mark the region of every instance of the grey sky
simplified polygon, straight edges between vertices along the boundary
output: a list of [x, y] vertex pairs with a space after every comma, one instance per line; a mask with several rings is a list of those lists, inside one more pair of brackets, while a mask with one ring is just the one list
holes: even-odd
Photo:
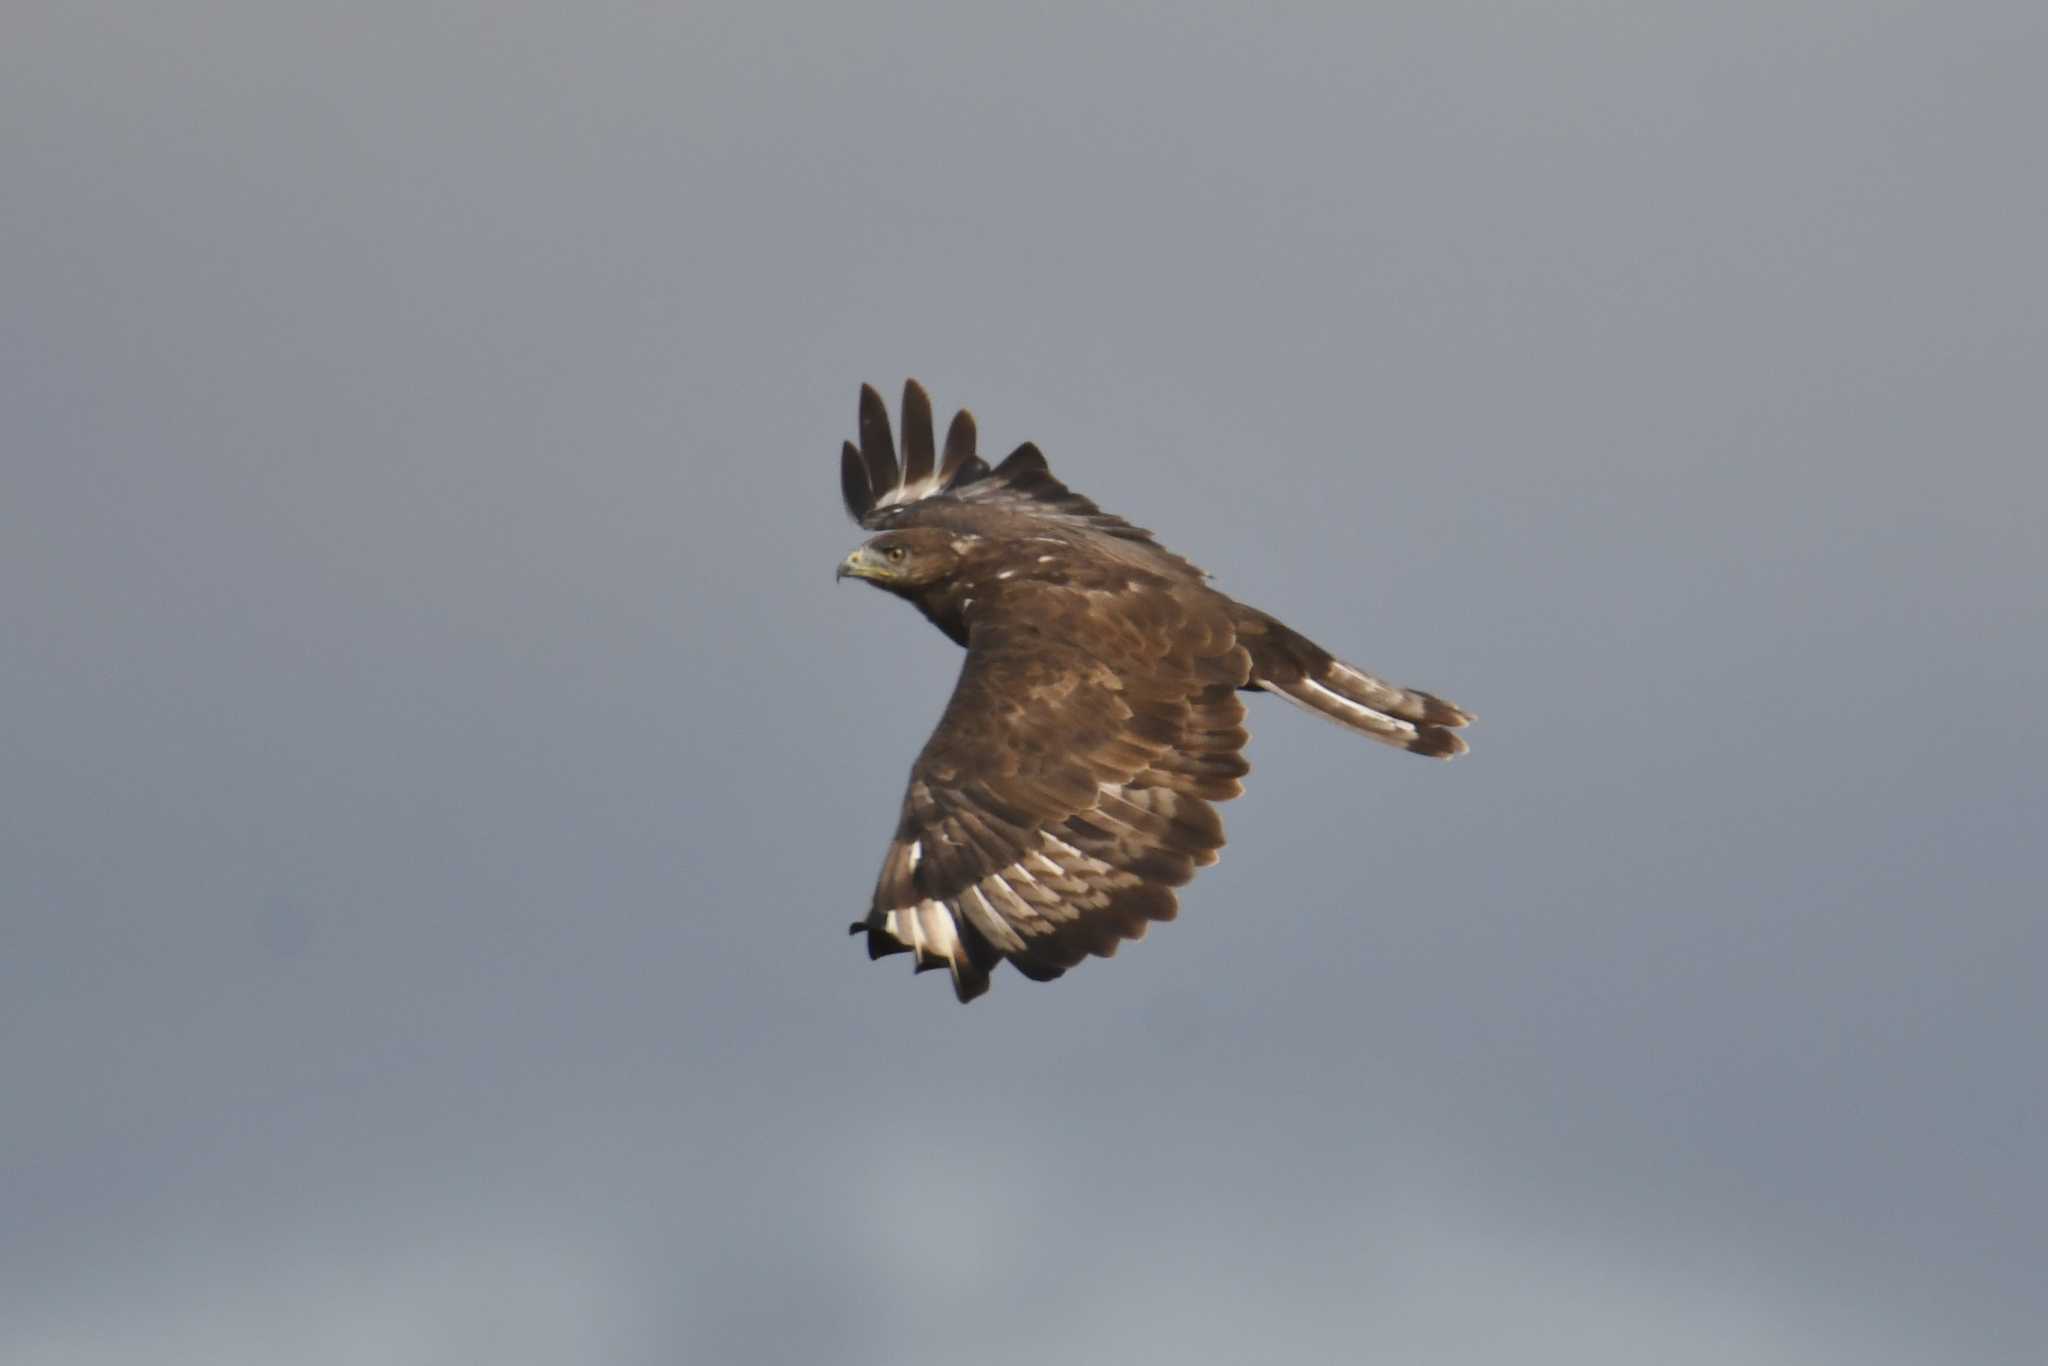
[[[2047, 22], [2038, 5], [1782, 4], [1060, 8], [438, 5], [12, 6], [0, 50], [0, 1088], [0, 1358], [12, 1363], [419, 1362], [2036, 1362], [2048, 1337], [2040, 842], [2048, 823], [2042, 377], [2048, 374]], [[1470, 759], [1425, 765], [1254, 699], [1250, 792], [1225, 810], [1233, 845], [1146, 942], [1043, 988], [1006, 973], [974, 1009], [847, 939], [958, 653], [909, 610], [829, 572], [850, 544], [833, 469], [861, 381], [975, 408], [988, 449], [1036, 440], [1062, 476], [1335, 650], [1477, 711]]]

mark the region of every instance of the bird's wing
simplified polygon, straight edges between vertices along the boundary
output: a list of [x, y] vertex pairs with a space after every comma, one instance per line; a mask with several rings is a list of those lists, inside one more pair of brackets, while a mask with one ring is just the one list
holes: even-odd
[[1010, 512], [1051, 527], [1088, 531], [1157, 548], [1151, 533], [1099, 508], [1092, 500], [1073, 492], [1051, 474], [1044, 456], [1032, 443], [1022, 444], [993, 469], [976, 454], [977, 430], [972, 414], [962, 408], [951, 421], [943, 448], [935, 445], [931, 401], [915, 379], [906, 382], [901, 413], [903, 431], [900, 458], [883, 398], [870, 386], [862, 385], [859, 409], [859, 444], [842, 443], [842, 498], [852, 519], [871, 531], [915, 523], [923, 511], [946, 501]]
[[1048, 589], [971, 632], [962, 673], [939, 725], [914, 765], [897, 832], [885, 859], [870, 914], [852, 928], [867, 934], [870, 956], [912, 951], [919, 970], [947, 966], [962, 1002], [987, 990], [989, 970], [1004, 957], [1034, 980], [1054, 978], [1090, 954], [1105, 956], [1177, 910], [1173, 889], [1216, 858], [1224, 836], [1212, 801], [1236, 795], [1243, 773], [1243, 708], [1234, 690], [1248, 678], [1248, 661], [1222, 610], [1163, 590], [1109, 594]]

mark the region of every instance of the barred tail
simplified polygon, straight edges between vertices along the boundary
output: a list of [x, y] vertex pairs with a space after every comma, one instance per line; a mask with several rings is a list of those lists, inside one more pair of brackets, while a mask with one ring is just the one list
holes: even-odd
[[1455, 731], [1475, 719], [1469, 713], [1429, 693], [1398, 687], [1336, 658], [1316, 644], [1257, 609], [1241, 608], [1239, 638], [1252, 654], [1251, 687], [1272, 693], [1316, 714], [1383, 743], [1430, 757], [1450, 758], [1468, 751], [1468, 745]]

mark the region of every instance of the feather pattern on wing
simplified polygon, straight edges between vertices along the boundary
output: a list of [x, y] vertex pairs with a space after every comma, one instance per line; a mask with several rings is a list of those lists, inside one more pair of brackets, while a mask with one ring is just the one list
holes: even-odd
[[[1175, 914], [1173, 891], [1216, 857], [1224, 831], [1210, 800], [1235, 794], [1245, 736], [1237, 689], [1250, 663], [1227, 633], [1180, 633], [1168, 612], [1147, 637], [1160, 667], [1134, 679], [1068, 639], [1094, 636], [1090, 623], [1116, 610], [1117, 596], [1040, 586], [1028, 590], [1031, 610], [1060, 628], [1056, 633], [1012, 626], [982, 626], [970, 635], [966, 667], [937, 730], [916, 763], [869, 917], [858, 923], [874, 956], [909, 950], [921, 968], [947, 966], [963, 1001], [987, 989], [989, 967], [1004, 957], [1035, 978], [1054, 978], [1090, 954], [1109, 956], [1121, 940], [1142, 936], [1148, 923]], [[931, 932], [932, 907], [942, 907], [953, 923], [950, 935]], [[1202, 656], [1174, 647], [1188, 637], [1221, 646]]]

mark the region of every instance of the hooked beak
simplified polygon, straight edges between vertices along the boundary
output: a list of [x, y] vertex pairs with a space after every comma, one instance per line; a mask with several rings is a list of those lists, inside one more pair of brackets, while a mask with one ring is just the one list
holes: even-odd
[[848, 577], [861, 578], [871, 578], [875, 563], [868, 555], [865, 547], [860, 547], [848, 554], [840, 563], [835, 574], [835, 582]]

